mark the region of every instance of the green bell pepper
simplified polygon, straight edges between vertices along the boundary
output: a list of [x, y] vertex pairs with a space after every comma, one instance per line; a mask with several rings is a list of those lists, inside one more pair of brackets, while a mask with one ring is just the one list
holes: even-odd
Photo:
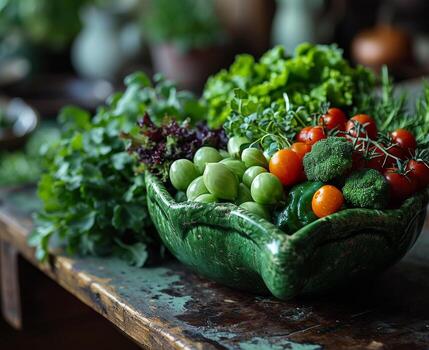
[[322, 182], [317, 182], [309, 181], [295, 186], [290, 190], [287, 201], [287, 206], [278, 216], [275, 224], [287, 234], [292, 234], [301, 228], [314, 221], [318, 218], [316, 216], [312, 210], [312, 199], [316, 191], [325, 184]]

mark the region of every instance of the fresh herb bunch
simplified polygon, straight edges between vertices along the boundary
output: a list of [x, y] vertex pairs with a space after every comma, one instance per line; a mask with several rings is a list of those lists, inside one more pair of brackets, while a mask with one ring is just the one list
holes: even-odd
[[234, 97], [231, 102], [231, 114], [224, 126], [227, 134], [237, 136], [244, 136], [253, 142], [259, 143], [270, 156], [279, 149], [290, 147], [292, 141], [299, 130], [307, 125], [307, 115], [302, 107], [295, 110], [291, 108], [288, 95], [284, 93], [283, 100], [274, 102], [268, 107], [264, 108], [255, 101], [254, 98], [241, 89], [234, 90]]
[[218, 44], [223, 40], [223, 34], [220, 24], [216, 15], [213, 0], [183, 0], [179, 1], [163, 0], [153, 0], [149, 2], [149, 7], [143, 23], [149, 40], [154, 43], [173, 43], [183, 51], [187, 51], [197, 48], [202, 48]]
[[[209, 106], [209, 125], [213, 127], [219, 127], [229, 118], [232, 109], [230, 103], [235, 97], [234, 90], [238, 88], [247, 92], [253, 102], [264, 108], [268, 108], [275, 102], [282, 104], [283, 94], [288, 93], [292, 110], [302, 106], [308, 116], [318, 111], [322, 103], [328, 102], [338, 107], [348, 108], [357, 103], [361, 96], [370, 92], [375, 82], [374, 76], [366, 69], [360, 66], [353, 69], [343, 57], [342, 52], [336, 45], [314, 45], [306, 43], [297, 47], [293, 56], [287, 56], [283, 47], [278, 46], [264, 54], [257, 63], [251, 55], [240, 55], [228, 70], [223, 70], [208, 80], [203, 95]], [[231, 129], [229, 133], [234, 133], [238, 129]], [[248, 115], [243, 115], [243, 119]]]
[[144, 170], [148, 170], [158, 176], [165, 182], [168, 178], [168, 174], [171, 163], [175, 160], [184, 158], [191, 159], [199, 148], [205, 145], [217, 148], [226, 148], [227, 139], [223, 129], [211, 130], [203, 123], [198, 123], [195, 127], [191, 127], [188, 121], [180, 123], [173, 119], [166, 119], [163, 125], [159, 127], [153, 123], [147, 113], [138, 123], [140, 130], [138, 135], [123, 134], [123, 138], [131, 140], [128, 148], [129, 152], [136, 154], [139, 160], [144, 166]]
[[93, 119], [86, 111], [73, 107], [64, 108], [59, 117], [59, 121], [62, 126], [62, 136], [54, 151], [47, 160], [47, 171], [40, 180], [38, 192], [43, 204], [43, 211], [36, 215], [36, 226], [29, 242], [37, 247], [36, 254], [37, 258], [42, 260], [47, 257], [49, 242], [53, 236], [57, 236], [65, 245], [69, 253], [102, 255], [114, 253], [121, 256], [133, 264], [141, 266], [146, 262], [149, 253], [161, 247], [152, 234], [151, 222], [147, 210], [144, 176], [135, 174], [135, 159], [125, 151], [124, 141], [119, 137], [121, 132], [138, 132], [137, 121], [146, 111], [150, 111], [154, 122], [159, 124], [167, 114], [181, 120], [187, 117], [198, 119], [202, 110], [197, 100], [190, 94], [177, 92], [174, 85], [157, 77], [157, 84], [153, 87], [144, 73], [135, 73], [124, 80], [128, 89], [123, 93], [117, 93], [110, 98], [105, 106], [99, 108]]
[[382, 69], [381, 80], [381, 88], [379, 93], [365, 95], [360, 102], [354, 109], [355, 114], [365, 111], [365, 113], [370, 114], [377, 122], [378, 129], [382, 134], [394, 130], [401, 128], [406, 129], [414, 134], [420, 147], [429, 148], [429, 83], [425, 81], [421, 95], [417, 100], [414, 110], [407, 107], [407, 94], [395, 91], [393, 80], [389, 75], [386, 65]]

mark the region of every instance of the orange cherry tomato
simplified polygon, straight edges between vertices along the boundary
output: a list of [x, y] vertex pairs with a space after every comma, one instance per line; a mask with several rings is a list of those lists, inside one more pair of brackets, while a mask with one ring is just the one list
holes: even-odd
[[311, 151], [312, 146], [303, 142], [297, 142], [292, 144], [291, 149], [293, 151], [302, 159], [304, 158], [305, 154], [306, 154]]
[[[347, 123], [346, 127], [346, 131], [350, 133], [353, 137], [357, 137], [358, 136], [356, 131], [354, 122], [357, 122], [362, 125], [362, 128], [364, 128], [369, 138], [374, 139], [376, 139], [378, 131], [377, 128], [375, 121], [371, 116], [364, 114], [358, 114], [351, 118]], [[362, 129], [362, 131], [359, 136], [364, 138], [365, 134]]]
[[299, 182], [301, 178], [302, 172], [303, 167], [301, 158], [293, 151], [289, 149], [283, 149], [278, 151], [274, 154], [270, 160], [269, 165], [269, 169], [271, 173], [278, 177], [282, 184], [286, 186], [289, 186]]
[[335, 187], [331, 185], [324, 185], [315, 193], [312, 199], [312, 209], [316, 216], [320, 218], [330, 215], [340, 210], [344, 203], [344, 199], [343, 195], [341, 191]]
[[326, 138], [326, 135], [323, 127], [321, 126], [314, 126], [316, 127], [312, 127], [307, 133], [307, 138], [305, 142], [310, 145], [314, 145], [317, 142], [321, 140]]

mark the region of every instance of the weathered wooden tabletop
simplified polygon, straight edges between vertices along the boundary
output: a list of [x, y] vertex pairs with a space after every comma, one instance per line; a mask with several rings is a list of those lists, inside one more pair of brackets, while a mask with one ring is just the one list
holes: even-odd
[[282, 302], [271, 298], [252, 295], [227, 288], [198, 277], [176, 262], [169, 262], [157, 267], [147, 268], [135, 268], [115, 259], [85, 258], [72, 258], [61, 255], [53, 255], [50, 264], [40, 266], [34, 258], [33, 251], [25, 242], [32, 225], [29, 212], [38, 206], [32, 190], [20, 189], [0, 194], [0, 240], [16, 248], [23, 257], [33, 263], [66, 289], [108, 319], [143, 347], [158, 349], [237, 349], [245, 350], [286, 349], [306, 350], [327, 349], [429, 349], [429, 221], [411, 253], [403, 260], [377, 280], [358, 289], [338, 291], [336, 295], [316, 299], [302, 299], [291, 302]]

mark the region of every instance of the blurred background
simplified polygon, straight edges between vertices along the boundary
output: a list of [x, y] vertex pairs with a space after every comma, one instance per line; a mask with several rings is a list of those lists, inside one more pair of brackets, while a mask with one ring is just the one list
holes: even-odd
[[231, 63], [235, 54], [245, 52], [258, 56], [275, 44], [284, 44], [290, 53], [299, 42], [306, 41], [321, 43], [338, 43], [349, 59], [377, 69], [383, 61], [388, 64], [398, 78], [404, 79], [424, 74], [428, 68], [429, 46], [429, 25], [425, 15], [429, 9], [429, 2], [422, 0], [155, 0], [0, 0], [0, 83], [4, 94], [28, 96], [52, 114], [57, 113], [52, 100], [75, 99], [82, 105], [91, 107], [115, 86], [125, 74], [137, 69], [159, 71], [178, 82], [181, 86], [198, 91], [209, 74]]
[[208, 76], [231, 63], [236, 54], [245, 52], [257, 56], [276, 44], [283, 44], [291, 54], [298, 43], [305, 41], [317, 43], [337, 43], [352, 62], [367, 65], [377, 72], [385, 62], [398, 82], [423, 76], [429, 72], [429, 23], [425, 15], [429, 12], [429, 2], [425, 0], [151, 0], [0, 0], [0, 186], [29, 181], [38, 177], [37, 156], [31, 152], [48, 139], [58, 137], [54, 121], [59, 109], [64, 105], [73, 104], [93, 110], [114, 91], [121, 88], [123, 76], [140, 68], [149, 74], [159, 72], [178, 83], [179, 87], [199, 92]]

